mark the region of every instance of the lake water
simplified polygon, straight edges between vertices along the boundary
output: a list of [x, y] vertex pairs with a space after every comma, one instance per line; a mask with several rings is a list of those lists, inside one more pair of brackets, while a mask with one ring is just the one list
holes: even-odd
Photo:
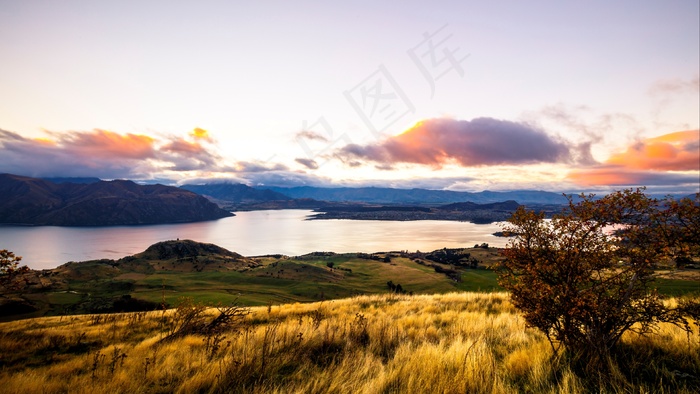
[[215, 244], [246, 256], [270, 254], [300, 255], [316, 251], [350, 252], [411, 251], [430, 251], [446, 247], [450, 248], [469, 247], [485, 242], [492, 246], [504, 246], [507, 240], [491, 234], [502, 229], [499, 224], [479, 225], [465, 222], [443, 221], [403, 221], [304, 220], [313, 212], [304, 210], [270, 210], [266, 211], [238, 212], [235, 216], [214, 221], [180, 224], [133, 226], [88, 227], [26, 226], [0, 226], [0, 249], [7, 249], [22, 257], [22, 263], [34, 269], [52, 268], [69, 261], [81, 261], [104, 258], [115, 259], [141, 252], [154, 243], [180, 238]]

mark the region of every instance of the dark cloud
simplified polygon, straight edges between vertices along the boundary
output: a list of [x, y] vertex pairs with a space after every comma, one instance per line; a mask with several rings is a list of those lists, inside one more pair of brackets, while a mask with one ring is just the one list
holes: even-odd
[[178, 182], [172, 182], [179, 186], [184, 185], [197, 185], [215, 183], [245, 184], [249, 183], [247, 180], [243, 178], [227, 176], [228, 177], [218, 177], [214, 178], [210, 177], [194, 177], [185, 179]]
[[169, 137], [168, 142], [163, 145], [159, 148], [157, 158], [163, 162], [168, 163], [168, 169], [172, 171], [223, 170], [220, 166], [223, 161], [220, 155], [214, 152], [210, 145], [204, 145], [197, 140], [202, 140], [206, 141], [209, 137], [205, 134], [204, 136], [191, 135], [196, 139], [192, 141], [177, 137]]
[[314, 170], [319, 168], [318, 164], [315, 160], [306, 158], [296, 158], [295, 161], [300, 164], [306, 167], [306, 168]]
[[549, 135], [542, 130], [525, 123], [519, 123], [489, 118], [478, 118], [470, 121], [447, 119], [431, 119], [420, 122], [415, 126], [402, 134], [387, 139], [379, 143], [363, 146], [355, 144], [350, 144], [342, 148], [335, 155], [346, 163], [361, 160], [379, 163], [380, 166], [390, 166], [397, 163], [413, 163], [439, 167], [446, 164], [455, 163], [465, 167], [500, 165], [515, 165], [541, 163], [577, 162], [578, 157], [590, 158], [589, 145], [577, 146]]

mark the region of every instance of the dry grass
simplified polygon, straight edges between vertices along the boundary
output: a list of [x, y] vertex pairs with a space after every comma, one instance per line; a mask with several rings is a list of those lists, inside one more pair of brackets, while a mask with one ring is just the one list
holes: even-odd
[[[174, 311], [108, 315], [89, 315], [32, 319], [0, 324], [0, 386], [3, 392], [23, 393], [166, 392], [327, 393], [511, 393], [516, 392], [579, 393], [601, 389], [575, 373], [563, 357], [553, 357], [551, 347], [542, 334], [525, 327], [524, 321], [510, 303], [506, 293], [452, 293], [440, 295], [405, 296], [401, 295], [362, 296], [343, 300], [253, 308], [240, 324], [219, 336], [195, 334], [164, 340]], [[656, 336], [641, 338], [631, 334], [624, 337], [621, 358], [628, 360], [609, 392], [695, 392], [700, 386], [700, 343], [697, 335], [689, 338], [680, 330], [664, 324]], [[206, 311], [214, 319], [216, 309]]]

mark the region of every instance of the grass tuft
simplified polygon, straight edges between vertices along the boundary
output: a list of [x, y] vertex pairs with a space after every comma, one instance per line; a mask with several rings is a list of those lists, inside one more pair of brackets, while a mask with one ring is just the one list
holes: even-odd
[[690, 338], [672, 325], [660, 325], [658, 335], [643, 337], [630, 333], [624, 336], [617, 353], [618, 365], [614, 381], [602, 382], [591, 377], [577, 375], [565, 356], [554, 356], [548, 340], [536, 330], [526, 327], [523, 318], [510, 304], [507, 293], [451, 293], [435, 295], [392, 294], [365, 296], [313, 303], [263, 306], [243, 309], [231, 320], [221, 321], [222, 312], [231, 310], [187, 304], [181, 310], [29, 319], [0, 324], [0, 386], [5, 392], [22, 393], [97, 392], [310, 393], [372, 393], [439, 392], [500, 393], [539, 392], [547, 393], [630, 392], [694, 393], [700, 391], [700, 342], [697, 331]]

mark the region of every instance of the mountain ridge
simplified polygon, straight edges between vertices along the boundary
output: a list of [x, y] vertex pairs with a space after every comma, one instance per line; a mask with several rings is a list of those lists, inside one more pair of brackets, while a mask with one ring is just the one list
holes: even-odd
[[22, 225], [94, 226], [178, 223], [212, 220], [234, 215], [194, 192], [170, 186], [158, 185], [140, 185], [127, 180], [102, 181], [91, 183], [55, 183], [41, 179], [9, 174], [0, 174], [0, 223]]
[[223, 201], [238, 204], [278, 201], [286, 201], [304, 199], [308, 201], [329, 202], [380, 204], [445, 204], [470, 202], [482, 204], [491, 203], [499, 203], [511, 200], [523, 204], [547, 204], [564, 205], [568, 203], [567, 196], [577, 199], [576, 195], [536, 190], [496, 191], [467, 192], [463, 191], [435, 190], [418, 188], [406, 189], [375, 187], [327, 187], [305, 186], [288, 187], [274, 186], [249, 186], [242, 184], [212, 182], [204, 184], [179, 186], [184, 189], [190, 190], [218, 201]]
[[358, 202], [384, 204], [442, 204], [467, 202], [482, 203], [493, 203], [514, 200], [521, 204], [558, 204], [563, 205], [569, 202], [563, 193], [532, 190], [525, 190], [496, 192], [492, 191], [470, 192], [443, 190], [435, 190], [415, 188], [411, 189], [403, 189], [371, 187], [348, 188], [350, 187], [331, 188], [304, 186], [287, 188], [274, 186], [265, 188], [295, 198], [309, 198], [317, 200], [336, 202]]

